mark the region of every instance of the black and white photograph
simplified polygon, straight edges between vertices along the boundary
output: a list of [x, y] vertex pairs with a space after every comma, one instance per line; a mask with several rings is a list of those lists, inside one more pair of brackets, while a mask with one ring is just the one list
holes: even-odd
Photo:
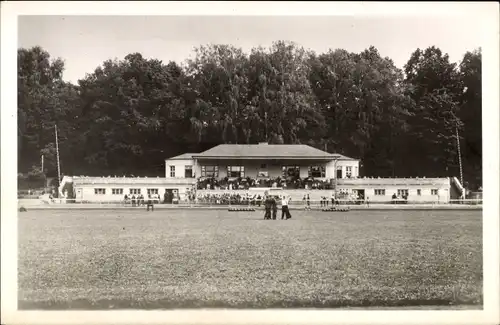
[[[232, 322], [224, 313], [248, 311], [233, 322], [314, 323], [314, 314], [286, 318], [287, 312], [346, 312], [344, 323], [356, 320], [356, 312], [405, 311], [403, 322], [426, 320], [411, 312], [446, 312], [458, 323], [499, 323], [498, 304], [498, 3], [435, 3], [397, 3], [372, 3], [352, 2], [339, 9], [307, 14], [315, 8], [335, 7], [335, 3], [253, 2], [185, 2], [183, 10], [169, 12], [169, 3], [150, 3], [130, 2], [106, 2], [92, 14], [91, 3], [21, 2], [4, 5], [11, 13], [9, 26], [17, 26], [4, 50], [4, 16], [2, 12], [2, 288], [9, 274], [10, 303], [19, 314], [5, 324], [43, 322], [33, 312], [49, 312], [66, 321], [57, 311], [76, 312], [191, 311], [222, 312], [216, 322]], [[13, 258], [12, 271], [4, 273], [4, 249], [7, 245]], [[185, 313], [175, 322], [208, 323], [208, 317], [188, 318]], [[282, 312], [253, 320], [251, 311]], [[390, 316], [376, 319], [368, 315], [364, 322], [391, 322]], [[435, 314], [429, 321], [442, 322], [449, 318]]]

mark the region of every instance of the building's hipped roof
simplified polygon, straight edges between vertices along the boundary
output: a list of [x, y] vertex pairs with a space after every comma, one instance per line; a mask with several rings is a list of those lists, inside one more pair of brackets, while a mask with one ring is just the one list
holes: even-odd
[[199, 155], [196, 153], [185, 153], [168, 159], [169, 160], [185, 160], [192, 159], [194, 155]]
[[258, 158], [265, 159], [281, 159], [285, 158], [292, 159], [325, 159], [356, 160], [339, 154], [332, 154], [312, 147], [307, 145], [297, 144], [292, 145], [278, 144], [239, 145], [231, 144], [222, 144], [201, 153], [193, 155], [193, 158], [200, 159], [214, 158], [237, 159], [254, 159]]

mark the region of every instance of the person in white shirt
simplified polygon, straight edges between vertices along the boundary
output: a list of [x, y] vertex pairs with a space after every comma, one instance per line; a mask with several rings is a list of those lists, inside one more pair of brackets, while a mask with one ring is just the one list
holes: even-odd
[[154, 210], [154, 199], [153, 199], [151, 194], [148, 195], [148, 200], [146, 202], [147, 207], [147, 211], [151, 210], [150, 209], [150, 207], [153, 212]]
[[281, 205], [282, 203], [282, 217], [281, 219], [283, 220], [286, 214], [286, 219], [290, 219], [292, 217], [289, 211], [288, 206], [288, 205], [290, 201], [290, 197], [287, 198], [285, 195], [283, 195]]

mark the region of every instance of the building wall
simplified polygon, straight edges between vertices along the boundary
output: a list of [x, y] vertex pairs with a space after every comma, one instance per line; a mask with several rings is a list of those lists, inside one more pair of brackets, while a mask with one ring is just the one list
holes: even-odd
[[[383, 178], [381, 179], [360, 178], [356, 179], [346, 179], [338, 180], [337, 185], [337, 193], [344, 192], [351, 194], [363, 189], [365, 193], [365, 197], [369, 198], [369, 201], [374, 203], [379, 202], [391, 202], [393, 194], [398, 194], [398, 190], [408, 190], [408, 201], [413, 202], [448, 203], [450, 199], [450, 190], [451, 186], [448, 178], [421, 179], [411, 178]], [[291, 196], [294, 201], [301, 201], [305, 194], [309, 194], [312, 201], [319, 201], [324, 196], [329, 197], [336, 192], [334, 190], [283, 189], [283, 193]], [[238, 190], [229, 191], [225, 190], [203, 190], [196, 192], [200, 194], [231, 192], [237, 193]], [[249, 192], [263, 195], [266, 189], [262, 189], [254, 188], [249, 191], [245, 190], [240, 190], [241, 194]], [[375, 194], [375, 190], [386, 190], [384, 195]], [[438, 191], [433, 194], [433, 190]], [[417, 191], [420, 190], [420, 195]]]
[[[391, 202], [393, 193], [397, 193], [397, 189], [408, 189], [409, 194], [408, 199], [410, 202], [449, 203], [449, 189], [445, 188], [438, 188], [438, 195], [432, 195], [431, 191], [434, 187], [427, 185], [408, 185], [405, 187], [385, 187], [385, 195], [375, 195], [373, 190], [384, 188], [379, 186], [373, 187], [369, 185], [365, 186], [339, 186], [337, 189], [338, 193], [342, 190], [352, 193], [356, 190], [363, 189], [365, 190], [365, 198], [368, 197], [369, 201], [373, 203], [387, 203]], [[311, 201], [315, 202], [317, 205], [323, 196], [329, 198], [336, 192], [333, 190], [317, 190], [295, 189], [285, 189], [280, 191], [279, 194], [290, 196], [293, 202], [302, 202], [303, 197], [307, 194], [309, 194]], [[209, 194], [214, 195], [226, 193], [231, 193], [243, 195], [248, 194], [264, 195], [264, 192], [269, 189], [261, 188], [263, 189], [241, 190], [197, 190], [197, 195], [202, 196]], [[417, 195], [417, 189], [421, 189], [421, 195]]]
[[[365, 190], [365, 197], [369, 197], [370, 201], [374, 202], [381, 201], [387, 201], [391, 199], [393, 194], [398, 195], [398, 190], [408, 190], [408, 200], [422, 202], [448, 202], [450, 199], [450, 194], [451, 184], [449, 178], [384, 178], [380, 179], [370, 178], [359, 178], [357, 179], [349, 179], [339, 180], [337, 184], [337, 191], [339, 192], [345, 189], [351, 191], [360, 189]], [[375, 190], [385, 190], [385, 195], [375, 194]], [[420, 189], [420, 194], [418, 193]]]
[[[142, 195], [147, 199], [147, 189], [158, 189], [158, 195], [160, 196], [160, 200], [163, 201], [164, 195], [166, 189], [173, 190], [179, 194], [182, 200], [185, 197], [187, 189], [191, 187], [187, 185], [167, 185], [169, 186], [161, 185], [127, 185], [129, 186], [106, 184], [97, 184], [93, 185], [75, 185], [76, 200], [79, 201], [79, 200], [95, 202], [113, 202], [124, 201], [124, 194], [131, 196], [129, 189], [140, 189]], [[112, 189], [117, 189], [119, 188], [123, 189], [123, 194], [112, 194]], [[96, 194], [94, 189], [104, 189], [106, 194]]]
[[[159, 195], [162, 200], [167, 189], [179, 193], [181, 197], [185, 194], [187, 190], [192, 188], [196, 182], [195, 178], [172, 178], [168, 179], [158, 177], [154, 178], [142, 177], [127, 178], [123, 177], [70, 177], [64, 176], [62, 184], [66, 182], [72, 182], [76, 200], [80, 200], [98, 202], [102, 202], [123, 201], [125, 195], [132, 196], [130, 189], [140, 189], [140, 193], [147, 199], [148, 189], [157, 189]], [[122, 189], [117, 194], [113, 194], [113, 189]], [[96, 189], [103, 189], [105, 193], [96, 193]]]
[[326, 165], [326, 178], [331, 179], [336, 178], [337, 173], [336, 172], [337, 168], [342, 170], [342, 178], [346, 178], [347, 176], [348, 167], [352, 168], [351, 169], [351, 177], [359, 177], [359, 161], [353, 160], [340, 160], [336, 161], [335, 160], [328, 162]]
[[[442, 202], [440, 203], [448, 202], [450, 198], [449, 188], [439, 188], [435, 186], [423, 185], [390, 186], [377, 186], [368, 185], [359, 187], [348, 186], [338, 187], [338, 191], [345, 189], [352, 191], [360, 189], [365, 190], [365, 197], [369, 199], [372, 202], [386, 202], [391, 200], [393, 194], [398, 195], [398, 190], [408, 190], [408, 201], [425, 202]], [[384, 195], [375, 194], [375, 190], [386, 190]], [[437, 194], [432, 194], [435, 189]], [[420, 189], [420, 195], [418, 192]]]
[[[192, 166], [193, 170], [194, 177], [193, 178], [197, 176], [196, 170], [195, 161], [192, 159], [185, 159], [181, 160], [179, 159], [176, 159], [172, 160], [166, 160], [165, 163], [165, 176], [167, 179], [172, 178], [185, 178], [185, 167], [188, 166]], [[171, 166], [175, 166], [175, 171], [173, 177], [171, 174]]]
[[[450, 182], [448, 178], [432, 179], [367, 179], [359, 178], [357, 179], [346, 179], [338, 180], [336, 188], [338, 193], [345, 191], [352, 193], [358, 190], [365, 190], [365, 197], [369, 198], [370, 202], [390, 202], [393, 194], [397, 194], [399, 189], [403, 189], [408, 190], [408, 201], [423, 202], [447, 203], [450, 199]], [[104, 181], [89, 182], [80, 184], [78, 180], [74, 181], [74, 187], [77, 200], [82, 200], [96, 202], [105, 202], [122, 201], [125, 194], [130, 195], [130, 189], [140, 189], [142, 194], [147, 198], [147, 189], [158, 189], [158, 193], [162, 199], [166, 189], [177, 190], [182, 200], [185, 198], [186, 191], [193, 185], [195, 180], [179, 180], [174, 183], [169, 184], [168, 180], [155, 178], [149, 179], [125, 180], [109, 178]], [[299, 200], [306, 194], [310, 194], [311, 200], [320, 200], [321, 196], [325, 196], [329, 197], [336, 191], [332, 190], [311, 190], [300, 189], [296, 190], [282, 190], [293, 196], [293, 200]], [[112, 194], [112, 189], [119, 189], [123, 189], [123, 194]], [[105, 189], [105, 194], [96, 194], [94, 189]], [[375, 190], [385, 190], [385, 194], [381, 195], [375, 194]], [[259, 189], [252, 189], [248, 192], [258, 193]], [[216, 193], [212, 190], [206, 193]], [[437, 193], [433, 193], [432, 190], [437, 190]], [[417, 193], [420, 189], [420, 195]], [[262, 194], [265, 189], [262, 189]]]

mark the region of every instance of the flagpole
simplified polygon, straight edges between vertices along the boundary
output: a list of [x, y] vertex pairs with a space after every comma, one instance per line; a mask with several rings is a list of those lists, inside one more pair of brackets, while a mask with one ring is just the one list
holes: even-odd
[[59, 185], [61, 180], [60, 173], [60, 162], [59, 155], [58, 140], [57, 125], [55, 125], [55, 129], [56, 147], [57, 162], [58, 176], [58, 183]]
[[465, 194], [465, 186], [463, 182], [463, 171], [461, 154], [460, 143], [458, 128], [458, 119], [456, 122], [456, 130], [457, 146], [459, 159], [460, 177], [461, 184], [464, 189], [463, 193], [462, 194], [462, 199]]
[[265, 113], [265, 132], [266, 142], [269, 142], [268, 133], [267, 117], [267, 110]]

